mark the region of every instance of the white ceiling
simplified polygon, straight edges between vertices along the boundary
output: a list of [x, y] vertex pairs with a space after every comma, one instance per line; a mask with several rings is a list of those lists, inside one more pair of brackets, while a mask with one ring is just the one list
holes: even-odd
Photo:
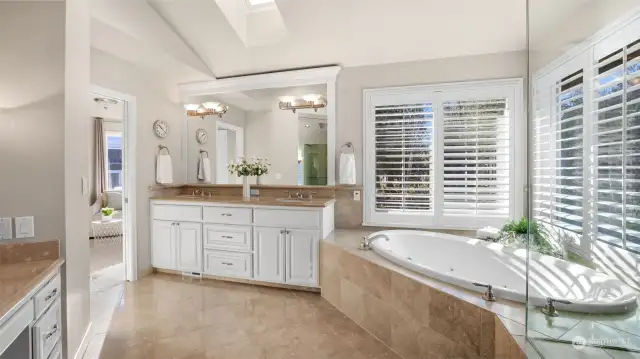
[[[93, 19], [92, 39], [94, 47], [143, 66], [161, 70], [166, 75], [180, 82], [185, 82], [253, 73], [336, 64], [346, 67], [525, 50], [526, 40], [526, 0], [276, 0], [274, 9], [257, 13], [247, 12], [245, 0], [91, 0], [95, 3], [92, 10]], [[239, 6], [234, 14], [232, 4]]]

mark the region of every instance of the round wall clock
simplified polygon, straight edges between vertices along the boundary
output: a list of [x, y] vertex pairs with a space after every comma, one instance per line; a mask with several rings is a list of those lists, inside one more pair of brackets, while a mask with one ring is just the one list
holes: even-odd
[[161, 120], [158, 120], [154, 122], [153, 127], [155, 135], [160, 138], [166, 138], [169, 134], [170, 130], [169, 126], [166, 122]]
[[208, 134], [206, 130], [204, 129], [198, 129], [196, 132], [196, 137], [197, 141], [199, 144], [203, 144], [207, 143], [208, 139]]

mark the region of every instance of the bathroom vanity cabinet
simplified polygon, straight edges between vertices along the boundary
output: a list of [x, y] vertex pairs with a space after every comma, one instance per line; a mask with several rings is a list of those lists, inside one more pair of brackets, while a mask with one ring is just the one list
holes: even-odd
[[154, 268], [188, 273], [309, 287], [318, 287], [319, 241], [333, 231], [333, 204], [330, 200], [325, 207], [268, 206], [255, 204], [231, 204], [208, 201], [197, 202], [193, 201], [151, 200], [152, 264]]
[[62, 328], [61, 306], [60, 302], [61, 288], [60, 274], [56, 271], [53, 275], [39, 284], [8, 312], [0, 321], [0, 359], [62, 359], [62, 354], [61, 342]]

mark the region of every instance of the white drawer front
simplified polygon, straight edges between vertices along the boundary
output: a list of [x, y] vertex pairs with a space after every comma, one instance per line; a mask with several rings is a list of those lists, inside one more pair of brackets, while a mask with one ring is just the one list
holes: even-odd
[[256, 209], [254, 213], [255, 220], [254, 221], [256, 226], [277, 227], [291, 229], [289, 228], [300, 229], [320, 229], [320, 211], [281, 210], [261, 209]]
[[238, 226], [205, 224], [203, 228], [204, 232], [204, 248], [239, 251], [245, 251], [247, 252], [252, 250], [252, 231], [250, 226]]
[[246, 253], [240, 253], [209, 250], [205, 250], [204, 255], [204, 273], [212, 275], [246, 278], [252, 278], [252, 254]]
[[35, 313], [36, 318], [40, 316], [46, 309], [60, 297], [61, 293], [61, 279], [59, 274], [53, 278], [43, 287], [34, 295]]
[[202, 218], [202, 206], [189, 206], [167, 205], [153, 205], [152, 212], [153, 219], [165, 220], [174, 221], [195, 221], [199, 222]]
[[46, 359], [59, 341], [61, 337], [62, 328], [61, 325], [61, 311], [60, 300], [56, 300], [51, 306], [36, 323], [33, 328], [33, 335], [35, 355], [35, 359]]
[[226, 224], [239, 224], [252, 225], [252, 209], [248, 208], [236, 208], [214, 207], [203, 207], [203, 219], [205, 222]]

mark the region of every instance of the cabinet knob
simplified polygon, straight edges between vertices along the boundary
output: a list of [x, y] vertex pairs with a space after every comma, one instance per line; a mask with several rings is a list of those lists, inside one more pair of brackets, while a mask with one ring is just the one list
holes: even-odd
[[221, 215], [226, 217], [230, 217], [233, 215], [230, 213], [223, 213]]

